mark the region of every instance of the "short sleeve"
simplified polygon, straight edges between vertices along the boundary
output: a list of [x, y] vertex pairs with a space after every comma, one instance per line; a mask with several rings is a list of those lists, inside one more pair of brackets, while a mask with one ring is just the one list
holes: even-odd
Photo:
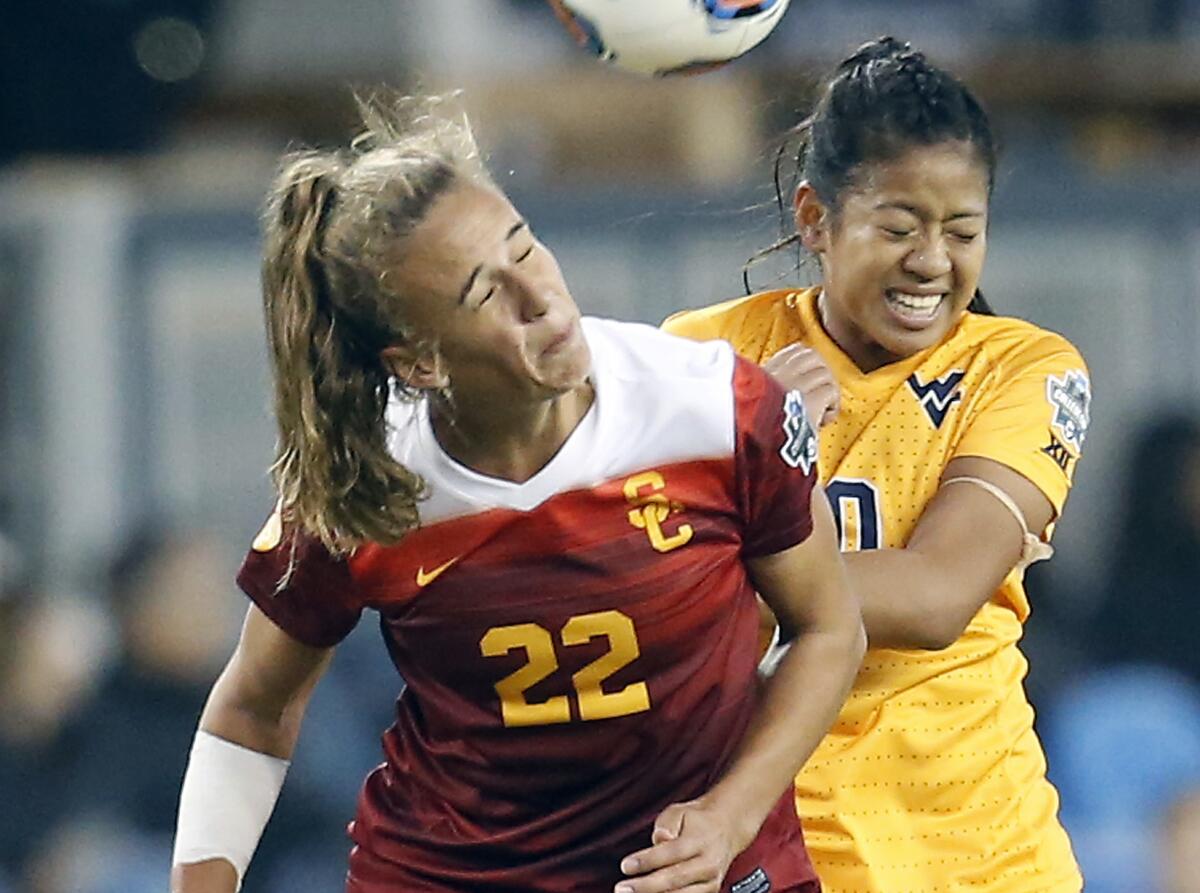
[[672, 314], [665, 319], [661, 325], [662, 329], [671, 334], [697, 341], [705, 341], [725, 338], [724, 333], [718, 319], [711, 313], [707, 314], [702, 312], [684, 310]]
[[260, 610], [288, 635], [312, 647], [324, 648], [336, 645], [353, 630], [362, 612], [362, 603], [346, 558], [332, 556], [319, 540], [299, 532], [283, 531], [277, 510], [271, 517], [247, 554], [237, 576], [238, 584]]
[[736, 475], [739, 501], [744, 522], [743, 553], [746, 557], [758, 557], [779, 552], [803, 542], [812, 533], [811, 494], [817, 479], [817, 436], [805, 413], [803, 403], [797, 391], [787, 392], [761, 368], [739, 357], [734, 370], [736, 437]]
[[1035, 484], [1053, 504], [1056, 518], [1062, 511], [1085, 440], [1091, 414], [1091, 385], [1086, 365], [1077, 350], [1058, 335], [1046, 334], [996, 366], [997, 375], [989, 387], [989, 393], [972, 412], [964, 434], [954, 450], [953, 458], [971, 456], [991, 459], [1012, 468]]

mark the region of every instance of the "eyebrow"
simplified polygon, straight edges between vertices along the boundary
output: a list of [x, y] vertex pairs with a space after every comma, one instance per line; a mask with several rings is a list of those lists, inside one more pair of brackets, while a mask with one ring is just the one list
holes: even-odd
[[[918, 209], [913, 206], [900, 202], [880, 202], [875, 206], [874, 210], [900, 210], [911, 214], [919, 218], [924, 218], [925, 215]], [[942, 222], [962, 219], [983, 217], [986, 212], [980, 211], [978, 212], [961, 212], [949, 216]]]
[[[476, 266], [470, 273], [461, 290], [458, 303], [461, 305], [466, 301], [467, 296], [483, 267], [482, 263]], [[505, 241], [509, 241], [520, 231], [527, 228], [527, 222], [522, 219], [512, 225], [505, 235]]]

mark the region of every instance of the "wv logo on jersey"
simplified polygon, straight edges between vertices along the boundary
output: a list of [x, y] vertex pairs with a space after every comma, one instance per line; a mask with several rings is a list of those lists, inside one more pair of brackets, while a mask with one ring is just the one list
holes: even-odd
[[906, 380], [935, 428], [940, 428], [951, 407], [963, 398], [959, 386], [965, 374], [962, 370], [954, 370], [928, 383], [922, 383], [915, 372]]
[[1051, 421], [1052, 428], [1058, 431], [1064, 442], [1073, 447], [1077, 453], [1080, 451], [1090, 422], [1090, 385], [1086, 374], [1079, 370], [1068, 370], [1061, 379], [1051, 375], [1047, 377], [1047, 398], [1053, 410]]

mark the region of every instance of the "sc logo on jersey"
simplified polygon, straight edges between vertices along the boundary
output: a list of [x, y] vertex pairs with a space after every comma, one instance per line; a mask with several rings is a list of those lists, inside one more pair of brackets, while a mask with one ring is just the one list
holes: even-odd
[[816, 433], [809, 421], [799, 392], [793, 390], [787, 393], [784, 404], [783, 428], [785, 435], [785, 441], [780, 451], [780, 456], [786, 464], [793, 468], [800, 468], [806, 475], [810, 473], [818, 455], [818, 445]]
[[678, 526], [674, 533], [667, 533], [663, 526], [670, 514], [681, 511], [684, 506], [670, 501], [664, 492], [665, 480], [658, 471], [648, 471], [629, 478], [624, 482], [623, 493], [628, 503], [633, 506], [628, 513], [629, 523], [637, 529], [645, 530], [654, 550], [665, 553], [680, 547], [690, 542], [694, 534], [692, 526], [685, 523]]

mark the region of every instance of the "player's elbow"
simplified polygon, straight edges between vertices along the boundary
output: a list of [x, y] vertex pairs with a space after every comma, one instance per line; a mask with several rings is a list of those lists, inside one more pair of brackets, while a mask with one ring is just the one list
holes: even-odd
[[957, 640], [961, 632], [956, 632], [947, 627], [936, 627], [938, 628], [923, 629], [911, 642], [910, 647], [916, 650], [937, 651], [946, 649]]
[[836, 651], [849, 670], [851, 680], [856, 675], [868, 648], [868, 638], [861, 611], [857, 607], [853, 610], [847, 610], [841, 614], [836, 625]]
[[893, 640], [885, 644], [873, 640], [872, 644], [918, 650], [939, 651], [948, 648], [961, 638], [973, 617], [987, 597], [981, 588], [972, 584], [956, 566], [910, 546], [904, 553], [909, 559], [920, 562], [913, 569], [904, 586], [889, 599], [894, 627], [886, 638]]
[[917, 617], [911, 625], [911, 632], [907, 646], [918, 650], [939, 651], [948, 648], [962, 636], [970, 620], [970, 616], [963, 616], [961, 612], [945, 606], [936, 606]]
[[855, 621], [852, 628], [849, 632], [847, 648], [849, 654], [853, 655], [853, 662], [856, 668], [860, 665], [866, 653], [868, 646], [868, 638], [865, 626], [860, 615]]

